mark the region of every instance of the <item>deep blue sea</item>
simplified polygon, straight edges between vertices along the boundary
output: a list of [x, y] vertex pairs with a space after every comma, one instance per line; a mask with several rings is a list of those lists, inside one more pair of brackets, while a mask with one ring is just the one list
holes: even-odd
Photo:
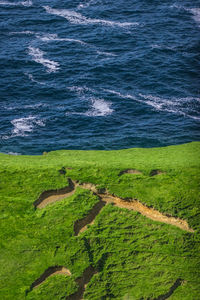
[[40, 154], [44, 151], [63, 149], [118, 149], [134, 147], [155, 147], [200, 140], [200, 1], [194, 0], [189, 1], [135, 0], [118, 1], [110, 0], [50, 0], [8, 1], [0, 0], [0, 142], [0, 152], [15, 154]]

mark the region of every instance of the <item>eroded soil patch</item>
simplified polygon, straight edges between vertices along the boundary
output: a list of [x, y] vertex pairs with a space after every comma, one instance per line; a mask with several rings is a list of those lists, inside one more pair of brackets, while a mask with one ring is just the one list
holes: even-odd
[[165, 172], [159, 169], [155, 169], [151, 171], [149, 175], [152, 176], [160, 175], [165, 174]]
[[122, 171], [121, 171], [118, 176], [120, 176], [124, 174], [142, 174], [142, 172], [138, 170], [134, 169], [127, 169]]
[[152, 208], [150, 208], [141, 203], [137, 200], [130, 199], [129, 201], [124, 200], [115, 196], [108, 194], [99, 194], [100, 198], [104, 201], [108, 203], [112, 203], [117, 206], [121, 208], [125, 208], [127, 209], [136, 211], [140, 213], [150, 219], [156, 221], [162, 222], [164, 223], [173, 225], [180, 228], [180, 229], [185, 230], [190, 232], [194, 232], [194, 230], [190, 228], [189, 227], [187, 221], [177, 218], [169, 216], [167, 216]]
[[41, 284], [49, 277], [57, 274], [61, 274], [71, 276], [71, 272], [66, 268], [62, 266], [53, 266], [55, 267], [50, 267], [46, 270], [45, 271], [39, 278], [32, 283], [30, 290], [32, 290], [32, 289], [37, 287]]
[[98, 203], [97, 202], [87, 216], [81, 219], [76, 221], [74, 224], [74, 230], [75, 236], [79, 235], [80, 233], [85, 231], [86, 230], [88, 225], [92, 225], [94, 221], [94, 220], [106, 203], [106, 202], [103, 201], [101, 199]]
[[132, 199], [126, 200], [112, 195], [105, 191], [105, 193], [99, 193], [99, 192], [95, 185], [88, 183], [79, 184], [79, 183], [68, 178], [69, 186], [60, 189], [47, 191], [43, 192], [38, 199], [34, 203], [35, 208], [43, 208], [48, 204], [57, 201], [61, 200], [74, 194], [76, 187], [80, 187], [91, 191], [98, 196], [100, 201], [94, 206], [90, 212], [86, 217], [82, 219], [77, 221], [74, 226], [75, 235], [77, 235], [81, 232], [85, 230], [87, 224], [91, 224], [103, 206], [107, 203], [112, 203], [118, 207], [136, 211], [140, 213], [148, 218], [152, 220], [157, 221], [176, 226], [183, 230], [190, 232], [194, 232], [194, 230], [189, 227], [187, 221], [160, 213], [160, 212], [143, 204], [136, 199]]
[[74, 294], [67, 297], [66, 296], [66, 300], [78, 300], [83, 299], [83, 295], [87, 285], [93, 276], [93, 275], [97, 273], [95, 269], [93, 267], [89, 266], [83, 273], [82, 277], [76, 279], [76, 283], [77, 283], [79, 287], [77, 292], [74, 293]]
[[68, 186], [63, 188], [59, 189], [44, 191], [34, 203], [35, 208], [43, 208], [47, 205], [55, 202], [70, 196], [74, 194], [75, 190], [75, 183], [70, 179], [68, 179]]

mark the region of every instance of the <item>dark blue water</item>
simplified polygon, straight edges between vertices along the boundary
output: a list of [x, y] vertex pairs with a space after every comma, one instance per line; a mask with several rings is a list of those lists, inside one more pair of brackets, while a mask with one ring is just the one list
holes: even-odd
[[1, 65], [0, 80], [0, 152], [28, 154], [40, 154], [44, 151], [60, 149], [117, 149], [133, 147], [154, 147], [200, 140], [200, 65], [199, 59], [200, 45], [200, 1], [173, 1], [123, 0], [49, 1], [0, 1], [0, 61]]

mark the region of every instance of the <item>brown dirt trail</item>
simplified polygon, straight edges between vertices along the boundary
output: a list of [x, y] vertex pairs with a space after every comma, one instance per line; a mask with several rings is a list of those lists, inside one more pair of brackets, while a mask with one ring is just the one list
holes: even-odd
[[190, 228], [189, 228], [187, 221], [177, 218], [169, 216], [167, 216], [152, 208], [150, 208], [141, 203], [137, 200], [134, 200], [126, 201], [118, 197], [107, 194], [99, 194], [100, 198], [104, 201], [108, 203], [112, 203], [117, 206], [121, 208], [125, 208], [127, 209], [136, 211], [140, 213], [148, 218], [152, 220], [161, 222], [179, 227], [180, 229], [185, 230], [189, 232], [194, 232], [194, 230]]
[[79, 235], [80, 233], [85, 231], [86, 230], [88, 225], [92, 225], [96, 216], [100, 213], [101, 209], [105, 206], [106, 203], [104, 201], [100, 201], [96, 203], [87, 216], [81, 219], [76, 221], [74, 224], [74, 230], [75, 236]]
[[161, 222], [175, 226], [183, 230], [190, 232], [194, 232], [194, 230], [190, 228], [186, 220], [184, 220], [163, 214], [160, 212], [143, 204], [136, 199], [132, 199], [126, 200], [112, 195], [107, 192], [103, 193], [99, 193], [95, 185], [88, 183], [79, 184], [78, 182], [68, 179], [69, 184], [67, 187], [55, 190], [51, 190], [43, 192], [38, 199], [34, 203], [35, 208], [42, 208], [49, 204], [60, 200], [70, 196], [74, 194], [77, 186], [91, 191], [98, 196], [100, 201], [95, 205], [86, 217], [82, 219], [75, 222], [74, 226], [75, 236], [82, 232], [86, 229], [88, 224], [92, 224], [96, 216], [101, 210], [103, 206], [107, 203], [112, 203], [118, 207], [136, 211], [140, 213], [148, 218], [152, 220]]
[[74, 194], [76, 185], [75, 184], [71, 179], [68, 179], [68, 186], [63, 188], [59, 189], [44, 191], [34, 203], [35, 208], [43, 208], [47, 205], [63, 199], [70, 196]]
[[83, 295], [87, 285], [93, 276], [94, 275], [97, 273], [95, 269], [93, 267], [89, 266], [83, 273], [82, 277], [81, 277], [75, 280], [78, 285], [79, 286], [78, 291], [71, 295], [67, 297], [66, 296], [66, 300], [81, 300], [83, 299]]
[[71, 272], [66, 268], [62, 266], [53, 266], [55, 267], [50, 267], [46, 270], [45, 271], [40, 277], [33, 282], [31, 286], [31, 291], [34, 288], [38, 287], [41, 284], [49, 277], [54, 275], [59, 274], [71, 276]]

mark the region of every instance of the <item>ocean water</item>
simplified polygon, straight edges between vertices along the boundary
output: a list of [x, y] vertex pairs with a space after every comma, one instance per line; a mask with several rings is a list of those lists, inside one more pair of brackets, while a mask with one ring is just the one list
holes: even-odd
[[200, 1], [166, 1], [128, 0], [124, 1], [98, 0], [49, 1], [45, 0], [9, 1], [0, 0], [0, 62], [1, 66], [0, 79], [0, 152], [16, 154], [40, 154], [44, 151], [60, 149], [118, 149], [134, 147], [155, 147], [200, 140]]

